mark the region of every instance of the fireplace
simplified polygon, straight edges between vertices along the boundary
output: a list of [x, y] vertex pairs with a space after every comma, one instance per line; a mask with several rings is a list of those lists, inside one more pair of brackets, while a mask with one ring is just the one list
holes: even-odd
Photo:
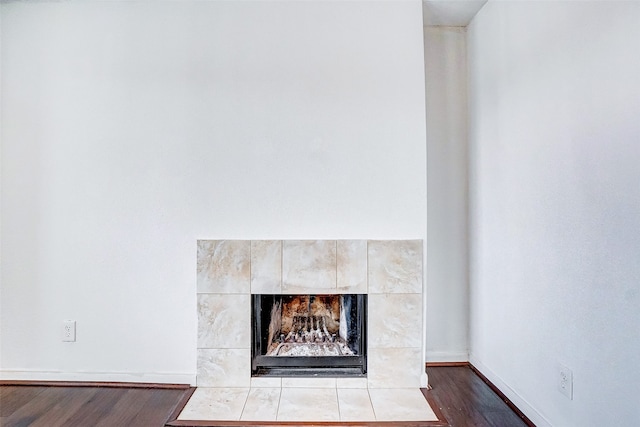
[[299, 294], [295, 295], [256, 294], [252, 296], [252, 377], [277, 376], [281, 377], [296, 376], [330, 377], [348, 376], [352, 377], [365, 376], [367, 368], [366, 357], [366, 330], [367, 296], [363, 294]]
[[[426, 386], [424, 367], [423, 241], [417, 240], [199, 240], [197, 247], [197, 386], [202, 387], [289, 387], [303, 384], [335, 385], [344, 387], [399, 388]], [[272, 310], [281, 313], [288, 300], [298, 297], [297, 307], [321, 303], [324, 311], [292, 311], [287, 328], [272, 323]], [[294, 336], [296, 345], [284, 347]], [[295, 354], [304, 348], [306, 355]]]

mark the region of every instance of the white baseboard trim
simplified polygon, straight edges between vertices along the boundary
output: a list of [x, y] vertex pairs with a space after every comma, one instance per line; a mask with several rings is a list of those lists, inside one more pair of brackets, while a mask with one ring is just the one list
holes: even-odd
[[112, 382], [135, 383], [168, 384], [188, 384], [192, 386], [196, 385], [196, 374], [172, 373], [147, 373], [113, 372], [71, 372], [49, 371], [25, 370], [0, 370], [0, 380], [11, 381], [62, 381], [85, 382]]
[[461, 352], [435, 351], [427, 351], [426, 356], [426, 363], [436, 362], [440, 363], [453, 362], [469, 362], [469, 355], [467, 351]]
[[552, 427], [552, 424], [541, 414], [524, 399], [510, 387], [496, 374], [471, 354], [469, 356], [469, 362], [490, 381], [523, 413], [538, 427]]

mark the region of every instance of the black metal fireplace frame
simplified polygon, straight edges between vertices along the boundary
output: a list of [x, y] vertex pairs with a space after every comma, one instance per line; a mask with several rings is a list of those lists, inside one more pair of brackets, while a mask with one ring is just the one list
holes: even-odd
[[264, 356], [265, 350], [268, 344], [264, 325], [268, 325], [271, 307], [276, 300], [288, 295], [280, 295], [252, 294], [252, 309], [251, 313], [252, 331], [252, 368], [251, 373], [253, 377], [268, 376], [293, 377], [297, 376], [318, 377], [366, 377], [367, 369], [367, 294], [350, 294], [355, 296], [357, 316], [356, 315], [357, 328], [360, 333], [356, 338], [355, 343], [356, 355], [344, 356]]

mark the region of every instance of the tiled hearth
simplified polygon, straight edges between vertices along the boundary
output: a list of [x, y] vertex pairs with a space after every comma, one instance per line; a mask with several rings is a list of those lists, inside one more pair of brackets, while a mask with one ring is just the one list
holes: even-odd
[[268, 422], [273, 421], [305, 421], [378, 422], [421, 421], [430, 424], [438, 419], [418, 388], [384, 389], [317, 387], [263, 387], [241, 388], [204, 388], [198, 387], [188, 404], [179, 416], [178, 420], [256, 421]]
[[[433, 415], [419, 389], [426, 386], [423, 352], [423, 242], [418, 240], [328, 240], [284, 241], [200, 240], [198, 244], [197, 263], [198, 340], [197, 381], [198, 388], [179, 419], [191, 419], [203, 410], [203, 405], [222, 414], [226, 412], [229, 420], [252, 420], [254, 409], [262, 414], [260, 420], [323, 420], [319, 413], [307, 415], [295, 408], [308, 400], [317, 406], [321, 400], [332, 407], [325, 411], [329, 420], [400, 420], [395, 412], [410, 414], [412, 407], [422, 411], [410, 420], [422, 420]], [[309, 378], [251, 377], [251, 294], [368, 294], [368, 363], [367, 376], [363, 378]], [[267, 403], [277, 399], [275, 407]]]

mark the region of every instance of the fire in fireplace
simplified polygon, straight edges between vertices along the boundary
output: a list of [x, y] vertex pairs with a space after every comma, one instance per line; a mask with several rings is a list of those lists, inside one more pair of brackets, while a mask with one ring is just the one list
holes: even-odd
[[344, 295], [252, 295], [252, 376], [366, 376], [366, 304], [367, 296], [363, 294], [348, 294]]

